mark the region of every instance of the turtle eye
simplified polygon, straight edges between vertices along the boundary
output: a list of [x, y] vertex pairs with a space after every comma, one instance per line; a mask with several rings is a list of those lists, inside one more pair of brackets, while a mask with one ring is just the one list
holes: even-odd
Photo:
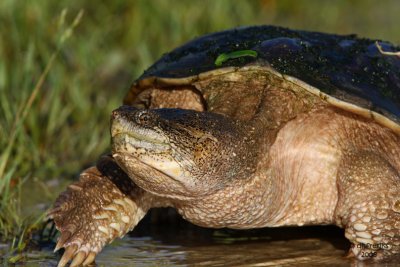
[[140, 112], [137, 116], [137, 119], [136, 120], [139, 125], [145, 126], [149, 124], [151, 120], [151, 118], [150, 114], [145, 111]]

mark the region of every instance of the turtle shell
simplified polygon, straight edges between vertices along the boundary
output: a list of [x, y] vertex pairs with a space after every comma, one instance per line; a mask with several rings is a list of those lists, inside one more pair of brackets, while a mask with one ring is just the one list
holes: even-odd
[[[144, 73], [133, 85], [130, 92], [125, 99], [125, 103], [131, 103], [141, 89], [156, 83], [172, 84], [189, 83], [203, 76], [232, 71], [242, 68], [264, 68], [291, 81], [301, 85], [306, 89], [335, 105], [374, 119], [379, 122], [400, 132], [400, 57], [385, 55], [379, 51], [376, 42], [386, 51], [399, 51], [399, 47], [383, 41], [359, 38], [355, 35], [338, 35], [314, 32], [291, 30], [286, 28], [271, 26], [252, 26], [232, 29], [203, 36], [193, 40], [163, 56], [148, 69]], [[216, 59], [222, 54], [229, 54], [246, 50], [251, 56], [247, 56], [245, 51], [242, 56], [234, 57], [216, 65]]]

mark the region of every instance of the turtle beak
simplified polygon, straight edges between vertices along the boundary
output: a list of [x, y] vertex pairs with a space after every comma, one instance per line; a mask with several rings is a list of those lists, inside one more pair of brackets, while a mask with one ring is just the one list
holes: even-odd
[[124, 105], [112, 111], [111, 118], [111, 137], [113, 137], [119, 134], [120, 133], [125, 132], [129, 127], [130, 122], [134, 116], [134, 115], [139, 109], [129, 106]]
[[112, 111], [111, 118], [112, 122], [113, 120], [117, 120], [121, 118], [125, 118], [129, 119], [129, 117], [133, 117], [133, 114], [139, 110], [139, 109], [136, 108], [131, 106], [125, 105], [122, 106]]

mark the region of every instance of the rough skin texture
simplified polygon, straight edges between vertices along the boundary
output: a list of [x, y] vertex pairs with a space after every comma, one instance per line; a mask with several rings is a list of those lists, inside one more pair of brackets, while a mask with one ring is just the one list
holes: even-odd
[[49, 217], [53, 219], [58, 229], [62, 233], [59, 238], [55, 251], [64, 247], [66, 250], [58, 265], [65, 266], [69, 260], [73, 259], [71, 266], [87, 265], [93, 262], [97, 253], [99, 253], [105, 245], [111, 242], [117, 237], [122, 237], [129, 231], [133, 229], [146, 213], [150, 207], [164, 206], [160, 203], [156, 203], [151, 195], [138, 187], [131, 180], [118, 166], [110, 156], [103, 156], [99, 161], [97, 167], [92, 167], [82, 172], [79, 181], [70, 185], [66, 191], [59, 196], [53, 208], [49, 213]]
[[[350, 256], [359, 260], [381, 261], [394, 259], [400, 252], [400, 133], [374, 119], [330, 104], [322, 97], [307, 90], [299, 84], [261, 70], [247, 70], [239, 71], [197, 78], [183, 84], [173, 81], [149, 79], [135, 85], [134, 98], [129, 103], [135, 107], [124, 106], [114, 111], [112, 117], [112, 156], [103, 157], [96, 166], [85, 170], [78, 181], [61, 194], [50, 214], [61, 233], [56, 249], [66, 248], [58, 266], [64, 266], [72, 259], [71, 266], [88, 265], [106, 244], [130, 231], [151, 207], [173, 207], [187, 220], [204, 227], [226, 227], [239, 229], [291, 225], [335, 224], [345, 229], [345, 235], [352, 245]], [[397, 88], [393, 81], [389, 92], [396, 92]], [[349, 99], [349, 103], [355, 104], [361, 99]], [[313, 34], [301, 32], [297, 37], [306, 36]], [[283, 51], [284, 46], [271, 45], [271, 49], [277, 47]], [[350, 98], [345, 94], [341, 94], [340, 99]], [[368, 39], [359, 44], [366, 46]], [[314, 35], [322, 39], [326, 35]], [[288, 38], [280, 39], [286, 43]]]
[[388, 161], [372, 152], [365, 152], [347, 156], [339, 170], [338, 178], [339, 190], [339, 202], [335, 211], [335, 215], [338, 225], [344, 225], [346, 229], [345, 235], [353, 244], [351, 251], [358, 259], [373, 257], [380, 259], [399, 253], [400, 237], [400, 200], [399, 195], [400, 185], [399, 174]]
[[[118, 165], [110, 158], [99, 162], [97, 169], [92, 168], [82, 173], [80, 181], [69, 188], [57, 201], [55, 209], [52, 213], [58, 229], [62, 232], [58, 247], [68, 247], [59, 266], [66, 263], [72, 256], [76, 259], [71, 266], [88, 258], [92, 260], [104, 245], [121, 236], [134, 227], [150, 207], [173, 206], [186, 219], [196, 224], [207, 227], [227, 227], [239, 229], [288, 225], [335, 224], [346, 229], [346, 236], [352, 243], [351, 253], [360, 260], [376, 260], [385, 259], [399, 252], [400, 229], [398, 223], [400, 219], [399, 204], [400, 137], [388, 129], [360, 117], [319, 103], [306, 112], [302, 112], [275, 130], [255, 131], [244, 141], [238, 141], [251, 147], [258, 146], [260, 153], [255, 154], [252, 159], [242, 159], [246, 163], [256, 162], [255, 166], [229, 178], [229, 183], [223, 183], [217, 177], [226, 174], [218, 171], [201, 177], [203, 184], [196, 184], [199, 196], [189, 197], [184, 191], [186, 187], [174, 187], [175, 180], [156, 169], [160, 166], [145, 165], [139, 160], [142, 155], [151, 156], [154, 151], [152, 147], [142, 147], [129, 139], [131, 134], [140, 139], [141, 119], [144, 114], [153, 114], [158, 126], [168, 117], [166, 136], [175, 139], [182, 133], [194, 133], [189, 129], [195, 129], [196, 138], [211, 134], [209, 125], [205, 127], [192, 114], [193, 120], [185, 117], [186, 132], [172, 130], [180, 123], [175, 109], [161, 111], [171, 113], [163, 118], [156, 116], [161, 110], [147, 111], [122, 107], [114, 112], [112, 133], [123, 134], [121, 128], [130, 130], [124, 138], [113, 138], [113, 156]], [[293, 97], [292, 93], [270, 88], [272, 98], [287, 99]], [[224, 155], [203, 148], [201, 156], [211, 155], [219, 159]], [[187, 145], [190, 139], [187, 135], [183, 146], [175, 142], [178, 151], [195, 147]], [[181, 168], [188, 170], [204, 165], [208, 161], [200, 161], [194, 166], [189, 163]], [[281, 109], [268, 105], [269, 115], [273, 118]], [[147, 132], [146, 138], [156, 143], [156, 135]], [[209, 138], [222, 142], [223, 138], [218, 133]], [[286, 110], [304, 110], [297, 106], [293, 108], [289, 103]], [[239, 155], [243, 155], [247, 149], [234, 150]], [[193, 174], [185, 178], [191, 181], [197, 175]], [[224, 157], [224, 164], [229, 164], [231, 159]], [[80, 219], [70, 219], [79, 214]], [[118, 166], [122, 167], [128, 176]]]

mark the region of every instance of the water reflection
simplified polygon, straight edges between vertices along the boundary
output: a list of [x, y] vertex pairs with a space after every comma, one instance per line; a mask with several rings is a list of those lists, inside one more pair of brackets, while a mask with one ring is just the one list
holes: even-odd
[[[354, 266], [358, 265], [344, 257], [350, 244], [345, 240], [342, 230], [333, 226], [272, 228], [266, 229], [257, 229], [240, 231], [227, 229], [206, 229], [195, 226], [174, 215], [172, 211], [156, 213], [151, 216], [147, 216], [134, 231], [121, 240], [116, 240], [110, 245], [106, 247], [96, 260], [97, 266]], [[55, 266], [61, 254], [52, 254], [53, 244], [42, 245], [41, 250], [36, 250], [27, 254], [27, 261], [16, 266]], [[373, 265], [359, 264], [358, 266], [375, 266]], [[386, 266], [397, 266], [394, 263]]]

